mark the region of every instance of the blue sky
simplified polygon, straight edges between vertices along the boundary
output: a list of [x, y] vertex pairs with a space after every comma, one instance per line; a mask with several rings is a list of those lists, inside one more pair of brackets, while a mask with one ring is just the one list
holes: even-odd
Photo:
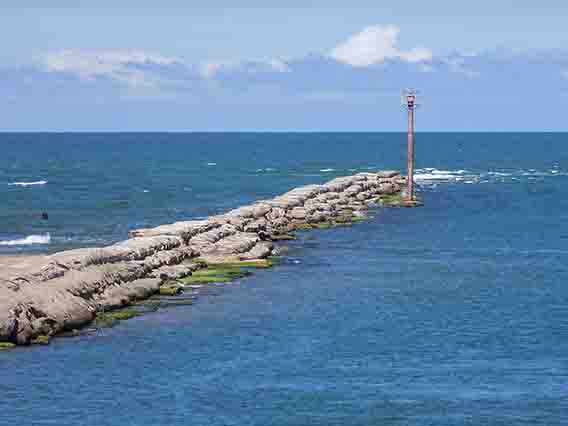
[[0, 36], [4, 42], [0, 54], [0, 130], [123, 130], [222, 131], [227, 130], [388, 131], [404, 129], [404, 117], [399, 108], [398, 94], [403, 87], [414, 86], [421, 88], [423, 106], [417, 116], [417, 128], [425, 130], [568, 130], [565, 118], [568, 105], [568, 33], [565, 22], [568, 11], [568, 1], [481, 1], [471, 2], [428, 1], [384, 2], [379, 0], [354, 2], [291, 0], [268, 6], [269, 1], [221, 1], [108, 1], [54, 0], [50, 2], [22, 0], [1, 6]]

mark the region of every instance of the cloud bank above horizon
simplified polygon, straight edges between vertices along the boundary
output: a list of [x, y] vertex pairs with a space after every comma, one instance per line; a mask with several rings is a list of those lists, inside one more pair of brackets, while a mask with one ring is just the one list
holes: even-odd
[[[403, 87], [420, 87], [437, 116], [432, 116], [430, 125], [434, 128], [442, 124], [442, 107], [463, 105], [469, 110], [479, 109], [476, 116], [462, 119], [457, 127], [496, 127], [495, 118], [487, 116], [488, 112], [500, 105], [516, 108], [525, 101], [529, 111], [533, 111], [532, 104], [544, 101], [544, 95], [559, 91], [561, 102], [567, 102], [568, 82], [568, 51], [523, 51], [497, 50], [473, 53], [457, 51], [452, 55], [438, 56], [425, 46], [400, 47], [398, 41], [401, 29], [394, 25], [376, 25], [365, 27], [322, 53], [295, 58], [274, 57], [260, 60], [220, 61], [193, 64], [176, 57], [134, 49], [106, 50], [64, 49], [46, 52], [25, 66], [0, 68], [0, 94], [18, 111], [50, 104], [50, 114], [58, 117], [57, 123], [61, 123], [61, 114], [70, 114], [80, 123], [79, 128], [113, 128], [121, 126], [111, 120], [101, 120], [100, 124], [92, 113], [94, 106], [106, 106], [109, 111], [127, 106], [130, 119], [126, 128], [144, 127], [151, 119], [156, 123], [152, 128], [216, 129], [241, 128], [230, 120], [225, 124], [214, 125], [216, 111], [232, 111], [243, 108], [263, 112], [264, 121], [255, 126], [250, 119], [242, 121], [243, 128], [262, 129], [310, 128], [305, 120], [293, 120], [298, 108], [313, 111], [314, 106], [333, 110], [333, 115], [342, 117], [345, 127], [366, 129], [374, 125], [368, 112], [361, 114], [361, 109], [372, 107], [379, 112], [393, 107], [393, 101]], [[172, 110], [180, 105], [189, 110], [198, 111], [201, 121], [188, 124], [171, 116], [168, 120], [156, 118], [157, 111]], [[313, 128], [334, 129], [338, 122], [326, 127], [325, 115], [317, 116]], [[47, 120], [39, 120], [31, 128], [46, 127]], [[288, 111], [289, 117], [282, 117], [282, 111]], [[235, 118], [244, 114], [242, 110], [235, 114]], [[9, 123], [2, 123], [3, 128], [9, 129]], [[339, 112], [343, 105], [345, 112]]]

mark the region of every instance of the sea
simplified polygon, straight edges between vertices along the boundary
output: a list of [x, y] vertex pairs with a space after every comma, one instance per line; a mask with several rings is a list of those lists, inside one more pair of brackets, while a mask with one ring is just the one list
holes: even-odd
[[[422, 208], [372, 210], [369, 220], [351, 226], [299, 233], [296, 241], [286, 241], [287, 250], [280, 264], [237, 281], [208, 287], [189, 305], [167, 307], [80, 337], [52, 339], [50, 346], [21, 347], [0, 353], [0, 424], [69, 426], [184, 425], [230, 426], [341, 425], [568, 425], [568, 133], [417, 133], [415, 141], [416, 180]], [[4, 133], [0, 135], [0, 255], [43, 254], [70, 248], [107, 245], [127, 238], [129, 230], [215, 214], [310, 183], [322, 183], [335, 177], [382, 169], [403, 169], [406, 164], [405, 133]]]

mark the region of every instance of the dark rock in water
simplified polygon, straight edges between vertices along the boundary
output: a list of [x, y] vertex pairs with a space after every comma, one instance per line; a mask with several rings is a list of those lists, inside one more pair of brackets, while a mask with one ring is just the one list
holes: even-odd
[[[247, 275], [246, 269], [272, 267], [270, 256], [275, 253], [272, 241], [295, 238], [289, 233], [303, 229], [324, 229], [333, 225], [353, 223], [365, 219], [365, 209], [376, 200], [380, 204], [393, 204], [395, 197], [400, 197], [400, 174], [394, 170], [376, 173], [362, 173], [352, 176], [338, 177], [322, 185], [308, 185], [293, 189], [271, 200], [264, 200], [203, 220], [182, 221], [153, 228], [135, 230], [130, 233], [131, 238], [103, 248], [86, 248], [65, 251], [44, 257], [24, 272], [18, 269], [14, 272], [0, 271], [0, 341], [4, 346], [12, 344], [49, 343], [49, 337], [62, 333], [73, 333], [94, 321], [95, 326], [107, 326], [139, 314], [140, 309], [114, 310], [133, 304], [157, 294], [173, 298], [186, 296], [177, 294], [187, 285], [232, 281]], [[44, 211], [40, 217], [46, 221], [49, 215]]]

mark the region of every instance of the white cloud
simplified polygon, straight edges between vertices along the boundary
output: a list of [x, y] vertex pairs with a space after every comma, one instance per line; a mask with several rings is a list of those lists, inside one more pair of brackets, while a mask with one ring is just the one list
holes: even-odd
[[200, 75], [205, 78], [211, 78], [221, 71], [250, 73], [269, 72], [289, 72], [290, 70], [287, 60], [280, 58], [274, 58], [276, 59], [243, 61], [225, 62], [211, 62], [200, 65]]
[[49, 53], [42, 59], [42, 63], [48, 72], [67, 72], [79, 75], [83, 79], [92, 79], [103, 76], [125, 83], [131, 86], [154, 86], [154, 82], [143, 69], [137, 69], [136, 66], [166, 66], [178, 63], [177, 59], [158, 55], [153, 55], [140, 51], [125, 51], [117, 50], [88, 52], [90, 51], [66, 50], [61, 50]]
[[430, 61], [432, 58], [432, 52], [430, 49], [419, 47], [406, 51], [399, 50], [396, 46], [398, 35], [401, 29], [394, 25], [373, 25], [365, 28], [360, 32], [354, 35], [334, 48], [331, 52], [331, 56], [338, 61], [359, 67], [364, 67], [381, 63], [388, 58], [397, 58], [409, 62], [419, 62]]

